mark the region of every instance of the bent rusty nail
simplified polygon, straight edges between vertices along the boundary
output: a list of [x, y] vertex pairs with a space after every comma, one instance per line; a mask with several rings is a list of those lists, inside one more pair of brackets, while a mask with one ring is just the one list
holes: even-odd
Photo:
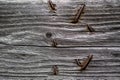
[[53, 68], [53, 75], [58, 75], [59, 71], [57, 65], [54, 65]]
[[82, 67], [80, 60], [81, 59], [75, 59], [75, 63], [79, 66]]
[[52, 40], [52, 47], [57, 47], [58, 44], [57, 43], [55, 40]]
[[55, 11], [56, 10], [55, 6], [56, 8], [56, 4], [55, 4], [50, 0], [48, 0], [48, 4], [52, 11]]
[[93, 57], [93, 55], [89, 55], [87, 59], [81, 63], [82, 66], [80, 70], [83, 71], [81, 70], [85, 70], [92, 59]]
[[82, 7], [79, 8], [72, 22], [70, 23], [77, 23], [78, 22], [80, 18], [82, 13], [84, 13], [83, 10], [84, 12], [85, 4], [83, 4]]
[[95, 32], [95, 30], [87, 24], [87, 30], [90, 32]]

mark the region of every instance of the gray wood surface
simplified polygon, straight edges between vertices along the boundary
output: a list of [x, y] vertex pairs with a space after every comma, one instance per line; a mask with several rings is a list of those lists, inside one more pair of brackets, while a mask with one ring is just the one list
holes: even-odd
[[[57, 4], [57, 9], [56, 13], [49, 12], [48, 4], [44, 2], [32, 3], [12, 3], [0, 1], [0, 80], [120, 80], [120, 5], [119, 0], [109, 1], [111, 0], [100, 0], [91, 2], [91, 0], [68, 0], [64, 3], [55, 1], [52, 1]], [[86, 58], [89, 54], [93, 54], [93, 59], [90, 63], [85, 71], [79, 71], [80, 68], [76, 65], [74, 59], [81, 59]], [[70, 23], [74, 17], [75, 14], [78, 7], [82, 3], [86, 3], [85, 13], [81, 17], [78, 24], [74, 24]], [[59, 75], [56, 76], [52, 75], [52, 65], [58, 65], [59, 71]], [[88, 24], [95, 29], [96, 32], [92, 33], [92, 34], [88, 32], [86, 28], [86, 24]], [[53, 38], [58, 44], [57, 49], [51, 46]], [[52, 38], [46, 38], [45, 34], [48, 32], [52, 32]]]

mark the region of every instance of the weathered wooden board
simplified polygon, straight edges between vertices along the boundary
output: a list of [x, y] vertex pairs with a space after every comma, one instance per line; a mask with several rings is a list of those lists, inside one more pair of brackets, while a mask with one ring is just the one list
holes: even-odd
[[[70, 0], [65, 3], [59, 3], [55, 2], [57, 5], [57, 9], [56, 13], [49, 12], [48, 4], [43, 2], [41, 3], [12, 3], [0, 1], [0, 80], [120, 80], [120, 7], [119, 0], [112, 1], [110, 2], [106, 0], [100, 0], [91, 2], [82, 0]], [[81, 59], [86, 58], [89, 54], [93, 54], [93, 59], [90, 63], [85, 71], [80, 72], [79, 69], [80, 69], [75, 63], [74, 59]], [[85, 2], [86, 4], [85, 13], [81, 17], [78, 24], [74, 24], [70, 23], [74, 17], [76, 11], [79, 5]], [[59, 71], [59, 75], [56, 76], [52, 75], [52, 65], [58, 65]], [[86, 24], [88, 24], [95, 29], [96, 32], [92, 33], [88, 32], [86, 28]], [[57, 48], [51, 46], [52, 40], [56, 40], [58, 44]], [[52, 32], [52, 38], [46, 38], [45, 34], [48, 32]]]

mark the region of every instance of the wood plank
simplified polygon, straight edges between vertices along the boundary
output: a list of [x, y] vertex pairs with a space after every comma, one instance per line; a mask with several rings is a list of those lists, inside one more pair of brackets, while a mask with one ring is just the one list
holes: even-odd
[[[20, 46], [22, 47], [14, 46], [7, 46], [2, 49], [0, 49], [0, 54], [1, 52], [0, 58], [1, 65], [0, 63], [0, 70], [1, 76], [20, 77], [37, 77], [51, 75], [52, 73], [51, 69], [52, 65], [58, 65], [58, 66], [60, 70], [59, 76], [65, 76], [80, 77], [84, 76], [84, 77], [89, 75], [89, 77], [91, 76], [101, 77], [105, 75], [105, 76], [109, 77], [113, 76], [113, 77], [117, 76], [120, 77], [119, 75], [120, 71], [119, 72], [120, 61], [119, 56], [115, 56], [115, 54], [119, 54], [120, 51], [119, 48], [111, 47], [112, 48], [96, 47], [88, 47], [84, 48], [80, 47], [74, 48], [63, 48], [39, 47], [32, 47]], [[90, 53], [94, 55], [94, 57], [92, 61], [89, 65], [86, 71], [83, 71], [81, 75], [81, 72], [79, 71], [79, 67], [75, 64], [74, 59], [76, 59], [76, 58], [81, 60], [87, 56], [85, 55], [89, 55]]]
[[[80, 79], [85, 80], [94, 80], [98, 79], [103, 80], [107, 79], [108, 80], [120, 80], [120, 36], [119, 38], [120, 33], [119, 28], [120, 30], [120, 9], [119, 2], [116, 0], [111, 2], [107, 1], [100, 1], [102, 0], [90, 2], [89, 0], [84, 1], [84, 0], [79, 1], [77, 0], [71, 0], [65, 3], [54, 1], [57, 5], [57, 10], [58, 8], [57, 14], [50, 13], [46, 2], [40, 3], [42, 2], [35, 3], [33, 4], [29, 2], [27, 3], [14, 3], [0, 2], [0, 80], [19, 80], [17, 79], [24, 80], [52, 80], [50, 79], [56, 80], [58, 79], [65, 80], [63, 79], [72, 80]], [[87, 5], [85, 12], [81, 18], [80, 22], [76, 24], [68, 23], [71, 21], [78, 6], [79, 5], [85, 2]], [[74, 59], [80, 59], [81, 61], [89, 55], [89, 54], [93, 54], [93, 59], [90, 63], [85, 71], [80, 72], [80, 68], [75, 63]], [[56, 76], [52, 75], [52, 65], [57, 65], [59, 69], [59, 74]], [[86, 24], [89, 24], [93, 28], [94, 28], [96, 32], [90, 34], [86, 29]], [[59, 47], [52, 47], [51, 44], [53, 39], [57, 41]], [[52, 32], [52, 38], [46, 38], [45, 34], [48, 32]]]
[[[101, 32], [92, 33], [86, 32], [74, 31], [68, 30], [64, 30], [64, 27], [62, 30], [57, 28], [53, 29], [41, 27], [39, 28], [35, 27], [37, 28], [32, 27], [34, 28], [30, 28], [24, 29], [26, 28], [20, 29], [10, 29], [1, 31], [1, 36], [0, 43], [4, 45], [24, 45], [29, 46], [29, 45], [33, 46], [31, 45], [40, 46], [51, 46], [52, 42], [52, 40], [56, 40], [57, 44], [58, 42], [58, 47], [62, 47], [79, 46], [118, 46], [120, 45], [119, 42], [120, 44], [120, 39], [119, 34], [120, 36], [120, 32], [119, 30], [114, 32], [115, 31], [111, 32], [103, 32], [105, 33]], [[48, 38], [44, 35], [48, 32], [52, 32], [53, 35], [52, 38]], [[114, 40], [114, 44], [113, 42]]]

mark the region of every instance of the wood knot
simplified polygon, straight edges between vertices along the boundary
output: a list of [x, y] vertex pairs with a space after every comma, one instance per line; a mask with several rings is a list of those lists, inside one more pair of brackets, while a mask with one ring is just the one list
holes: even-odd
[[52, 37], [52, 33], [51, 32], [47, 32], [46, 35], [47, 38], [51, 38]]
[[93, 32], [95, 32], [94, 28], [93, 28], [87, 24], [87, 30], [92, 33]]

